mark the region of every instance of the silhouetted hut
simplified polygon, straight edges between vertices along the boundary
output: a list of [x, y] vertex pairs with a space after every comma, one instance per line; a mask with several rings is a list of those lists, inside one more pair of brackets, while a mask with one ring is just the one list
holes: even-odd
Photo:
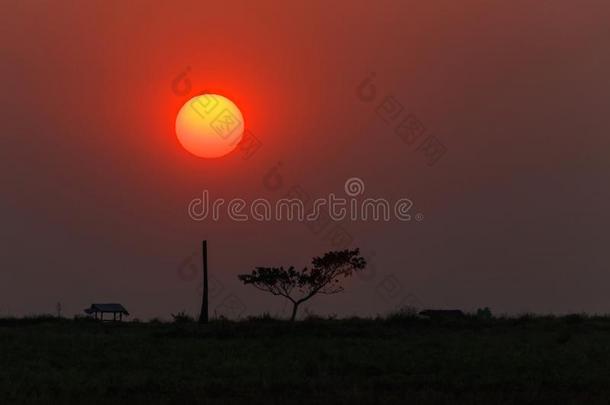
[[117, 319], [117, 313], [118, 315], [118, 320], [121, 321], [123, 315], [129, 316], [129, 312], [120, 304], [114, 303], [109, 304], [93, 304], [88, 308], [83, 311], [89, 315], [93, 315], [95, 319], [98, 319], [98, 312], [100, 315], [99, 319], [103, 321], [105, 313], [113, 313], [113, 320], [116, 321]]
[[466, 315], [460, 310], [426, 310], [419, 312], [419, 315], [433, 319], [459, 318], [462, 318]]

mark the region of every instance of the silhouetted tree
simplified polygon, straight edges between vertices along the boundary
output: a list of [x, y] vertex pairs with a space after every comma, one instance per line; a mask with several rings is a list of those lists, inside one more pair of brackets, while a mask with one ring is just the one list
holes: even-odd
[[343, 291], [343, 287], [339, 284], [341, 279], [351, 276], [354, 272], [366, 268], [366, 260], [359, 255], [359, 249], [354, 250], [332, 251], [325, 254], [321, 257], [312, 258], [312, 267], [298, 271], [292, 266], [287, 269], [283, 267], [258, 267], [249, 274], [242, 274], [237, 276], [245, 285], [251, 284], [257, 289], [268, 292], [276, 296], [282, 296], [289, 300], [293, 305], [291, 317], [291, 321], [295, 320], [299, 305], [317, 294], [334, 294]]

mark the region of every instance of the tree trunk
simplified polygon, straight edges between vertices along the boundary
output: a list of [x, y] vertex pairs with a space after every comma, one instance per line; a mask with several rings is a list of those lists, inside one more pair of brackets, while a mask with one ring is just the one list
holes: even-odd
[[205, 239], [202, 243], [203, 279], [203, 290], [201, 310], [199, 320], [200, 324], [208, 323], [209, 319], [208, 314], [208, 267], [207, 246], [207, 242]]
[[290, 321], [293, 322], [295, 321], [296, 316], [298, 307], [300, 303], [298, 302], [293, 302], [293, 307], [291, 316]]

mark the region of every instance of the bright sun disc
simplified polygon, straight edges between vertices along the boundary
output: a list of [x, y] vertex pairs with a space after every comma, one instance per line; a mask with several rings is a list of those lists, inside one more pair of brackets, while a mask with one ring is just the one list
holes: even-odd
[[223, 156], [234, 150], [242, 138], [244, 130], [244, 120], [240, 111], [232, 101], [223, 96], [215, 94], [204, 94], [195, 97], [186, 102], [180, 110], [176, 119], [176, 133], [179, 141], [186, 150], [199, 157], [208, 158], [215, 158]]

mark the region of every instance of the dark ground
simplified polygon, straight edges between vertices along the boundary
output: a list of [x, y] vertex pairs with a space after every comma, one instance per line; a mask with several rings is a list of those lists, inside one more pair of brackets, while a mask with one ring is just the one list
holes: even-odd
[[483, 404], [528, 403], [610, 403], [610, 318], [573, 315], [561, 318], [524, 316], [508, 319], [427, 320], [398, 314], [384, 319], [306, 320], [294, 324], [265, 318], [234, 322], [217, 320], [204, 327], [190, 322], [168, 323], [101, 323], [88, 320], [59, 320], [48, 317], [21, 319], [0, 319], [0, 403], [224, 403], [478, 403]]

